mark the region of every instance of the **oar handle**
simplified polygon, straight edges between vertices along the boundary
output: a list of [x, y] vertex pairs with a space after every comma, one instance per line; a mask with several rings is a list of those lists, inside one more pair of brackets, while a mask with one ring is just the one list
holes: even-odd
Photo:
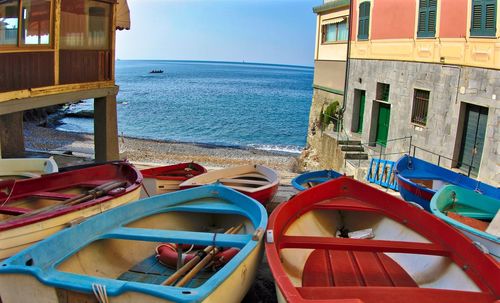
[[[219, 252], [220, 248], [214, 246], [212, 250], [199, 262], [195, 265], [193, 269], [182, 278], [175, 286], [177, 287], [181, 287], [185, 285], [191, 281], [207, 264], [211, 262], [215, 255]], [[243, 225], [241, 223], [239, 226], [235, 227], [231, 233], [231, 234], [235, 234], [239, 232]]]
[[[171, 285], [181, 277], [187, 273], [194, 267], [197, 265], [200, 260], [201, 259], [199, 255], [196, 255], [196, 256], [183, 266], [179, 269], [161, 284], [161, 285], [165, 285], [167, 286]], [[242, 228], [243, 224], [241, 224], [236, 227], [232, 227], [227, 230], [224, 234], [234, 234], [236, 233]], [[203, 251], [205, 252], [204, 253], [208, 255], [214, 248], [214, 246], [207, 246]]]

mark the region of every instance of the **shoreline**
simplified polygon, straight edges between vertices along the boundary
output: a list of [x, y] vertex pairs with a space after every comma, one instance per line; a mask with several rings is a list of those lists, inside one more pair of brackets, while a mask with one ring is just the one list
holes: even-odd
[[[294, 154], [282, 152], [276, 152], [250, 148], [228, 147], [194, 143], [173, 142], [150, 139], [143, 139], [119, 136], [119, 144], [120, 158], [125, 158], [132, 162], [148, 163], [161, 165], [165, 165], [182, 162], [196, 162], [208, 167], [216, 168], [250, 164], [261, 164], [272, 168], [286, 174], [295, 172], [300, 154]], [[93, 134], [70, 132], [40, 126], [26, 121], [24, 125], [25, 137], [25, 145], [27, 149], [61, 153], [69, 151], [76, 155], [88, 158], [94, 158], [94, 138]]]

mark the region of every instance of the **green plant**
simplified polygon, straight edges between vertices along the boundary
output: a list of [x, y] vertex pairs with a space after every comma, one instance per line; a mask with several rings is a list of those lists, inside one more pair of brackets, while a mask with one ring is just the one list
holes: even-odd
[[321, 127], [323, 130], [331, 123], [337, 120], [337, 116], [338, 116], [337, 112], [339, 105], [339, 101], [335, 101], [330, 104], [327, 107], [324, 111], [322, 110], [320, 115], [320, 119]]

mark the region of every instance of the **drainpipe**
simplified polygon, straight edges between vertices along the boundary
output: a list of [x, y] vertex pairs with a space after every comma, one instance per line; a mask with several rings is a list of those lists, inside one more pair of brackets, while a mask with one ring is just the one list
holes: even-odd
[[353, 6], [353, 0], [349, 0], [349, 13], [348, 20], [349, 18], [348, 31], [348, 40], [347, 47], [346, 64], [345, 73], [344, 94], [344, 98], [341, 110], [341, 114], [342, 128], [344, 127], [343, 119], [343, 115], [346, 109], [347, 97], [348, 84], [350, 65], [350, 55], [351, 43], [351, 39], [353, 20], [353, 14], [352, 10]]

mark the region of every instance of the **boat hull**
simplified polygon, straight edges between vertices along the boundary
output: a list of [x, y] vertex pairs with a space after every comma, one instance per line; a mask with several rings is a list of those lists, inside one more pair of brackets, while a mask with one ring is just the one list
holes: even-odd
[[500, 200], [500, 189], [494, 187], [463, 175], [433, 164], [414, 157], [405, 155], [397, 161], [396, 166], [397, 181], [400, 193], [404, 200], [417, 203], [430, 213], [430, 201], [436, 192], [448, 184], [453, 184], [465, 188], [478, 191], [486, 195]]
[[[322, 170], [320, 171], [316, 171], [304, 173], [294, 178], [291, 182], [293, 187], [299, 191], [303, 191], [310, 187], [332, 180], [343, 175], [333, 170]], [[306, 188], [305, 184], [310, 184], [308, 183], [313, 183]]]
[[[267, 230], [266, 255], [278, 289], [277, 296], [279, 302], [362, 302], [366, 303], [385, 302], [495, 302], [500, 293], [500, 286], [495, 278], [500, 274], [500, 266], [494, 259], [477, 249], [472, 242], [453, 228], [431, 215], [388, 194], [346, 177], [341, 177], [300, 193], [286, 203], [279, 205], [271, 215]], [[465, 263], [467, 270], [463, 270]]]
[[19, 179], [40, 177], [43, 174], [47, 174], [54, 173], [58, 172], [58, 167], [56, 163], [52, 157], [45, 159], [0, 159], [0, 179], [13, 178]]
[[[110, 302], [240, 302], [252, 284], [263, 254], [263, 232], [267, 223], [267, 215], [263, 206], [242, 194], [223, 186], [213, 185], [158, 196], [128, 204], [92, 218], [52, 236], [5, 261], [0, 267], [0, 293], [3, 303], [16, 302], [32, 302], [35, 296], [38, 302], [60, 302], [59, 298], [66, 298], [66, 302], [95, 302], [96, 298], [92, 291], [95, 284], [105, 288]], [[239, 248], [239, 252], [216, 271], [204, 270], [184, 286], [165, 286], [160, 284], [176, 270], [159, 264], [155, 256], [155, 248], [160, 243], [179, 243], [205, 247], [210, 245]], [[228, 234], [229, 228], [239, 226], [235, 234]], [[30, 289], [23, 293], [24, 288]]]

